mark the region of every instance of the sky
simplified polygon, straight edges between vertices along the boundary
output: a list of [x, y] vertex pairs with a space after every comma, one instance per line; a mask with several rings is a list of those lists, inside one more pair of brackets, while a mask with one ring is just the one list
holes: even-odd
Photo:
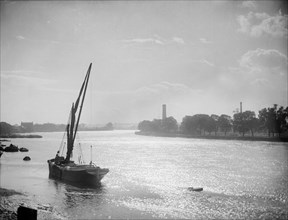
[[32, 121], [36, 123], [67, 123], [71, 105], [76, 99], [89, 64], [93, 62], [89, 84], [80, 122], [88, 124], [123, 123], [137, 123], [143, 120], [151, 120], [161, 118], [162, 104], [167, 104], [167, 116], [173, 116], [180, 124], [184, 115], [205, 114], [226, 114], [232, 116], [242, 102], [244, 111], [248, 110], [255, 111], [257, 116], [259, 110], [273, 105], [288, 106], [287, 45], [288, 32], [287, 28], [288, 18], [286, 1], [263, 1], [1, 1], [1, 103], [0, 120], [13, 124]]

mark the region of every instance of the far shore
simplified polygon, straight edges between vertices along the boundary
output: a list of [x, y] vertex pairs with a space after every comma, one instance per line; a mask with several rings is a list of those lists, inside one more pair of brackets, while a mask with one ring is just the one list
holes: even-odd
[[138, 135], [148, 136], [163, 137], [176, 137], [187, 138], [202, 139], [229, 140], [234, 140], [253, 141], [260, 141], [279, 142], [288, 142], [288, 137], [279, 137], [273, 136], [275, 137], [253, 136], [232, 136], [226, 135], [228, 136], [218, 135], [196, 135], [192, 135], [176, 133], [166, 133], [154, 132], [150, 132], [136, 131], [135, 134]]
[[2, 134], [1, 133], [0, 138], [42, 138], [42, 136], [40, 135], [31, 134], [27, 135], [19, 134]]

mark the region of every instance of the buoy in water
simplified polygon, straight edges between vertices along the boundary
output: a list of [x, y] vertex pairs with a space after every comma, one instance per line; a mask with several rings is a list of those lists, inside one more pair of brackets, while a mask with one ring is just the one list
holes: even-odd
[[30, 161], [32, 159], [28, 156], [26, 156], [22, 159], [25, 161]]
[[23, 147], [18, 150], [21, 152], [28, 152], [28, 149]]
[[189, 192], [190, 191], [194, 191], [198, 192], [203, 191], [203, 188], [199, 187], [196, 188], [192, 187], [188, 187]]

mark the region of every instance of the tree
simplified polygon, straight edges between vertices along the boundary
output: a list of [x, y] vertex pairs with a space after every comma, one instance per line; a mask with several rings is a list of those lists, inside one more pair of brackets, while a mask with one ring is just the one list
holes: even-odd
[[231, 130], [232, 126], [232, 118], [230, 116], [223, 114], [219, 117], [218, 121], [218, 125], [222, 132], [223, 131], [225, 135], [226, 137], [226, 133]]
[[268, 112], [267, 108], [264, 108], [258, 112], [259, 124], [259, 130], [268, 130], [268, 134], [270, 137], [270, 130], [268, 128]]
[[195, 124], [193, 122], [194, 118], [192, 116], [188, 116], [186, 115], [182, 120], [180, 127], [180, 132], [184, 133], [185, 134], [192, 134], [196, 131]]
[[162, 130], [162, 120], [160, 119], [155, 119], [152, 121], [145, 120], [141, 122], [138, 124], [138, 128], [140, 131], [149, 132], [161, 132]]
[[205, 136], [205, 127], [207, 130], [207, 123], [209, 116], [204, 114], [195, 114], [197, 115], [193, 115], [192, 118], [193, 119], [192, 122], [194, 127], [198, 134], [202, 135], [202, 130]]
[[150, 131], [151, 131], [152, 123], [151, 121], [145, 120], [143, 121], [141, 121], [138, 125], [138, 129], [141, 131], [147, 131], [145, 132]]
[[0, 134], [10, 134], [14, 132], [14, 130], [13, 126], [5, 122], [0, 122]]
[[113, 130], [113, 124], [110, 122], [106, 124], [104, 128], [108, 130]]
[[213, 114], [210, 116], [213, 120], [214, 118], [215, 123], [215, 127], [214, 132], [215, 130], [215, 137], [217, 134], [218, 129], [219, 131], [219, 116], [214, 114]]
[[211, 132], [214, 131], [216, 136], [217, 128], [217, 123], [215, 115], [214, 114], [212, 118], [212, 116], [208, 117], [210, 116], [206, 117], [205, 115], [204, 130], [206, 131], [210, 134], [208, 135], [211, 135]]
[[282, 106], [277, 110], [277, 106], [276, 104], [271, 108], [265, 108], [261, 110], [260, 110], [258, 115], [261, 126], [261, 128], [269, 130], [268, 131], [268, 135], [270, 138], [271, 132], [273, 137], [274, 135], [274, 133], [278, 133], [279, 137], [281, 135], [279, 134], [287, 130], [287, 124], [286, 119], [288, 116], [288, 108], [287, 106], [285, 110]]
[[254, 133], [257, 129], [258, 131], [259, 123], [259, 118], [258, 120], [255, 116], [255, 114], [253, 111], [254, 115], [254, 117], [252, 114], [252, 117], [248, 119], [247, 124], [247, 125], [251, 132], [251, 134], [254, 138]]
[[152, 122], [151, 126], [153, 126], [151, 128], [153, 132], [160, 132], [162, 128], [162, 120], [160, 119], [154, 119]]
[[253, 137], [254, 133], [254, 131], [256, 123], [256, 121], [255, 112], [251, 111], [246, 111], [242, 113], [237, 113], [233, 116], [234, 118], [233, 123], [234, 129], [243, 134], [241, 135], [244, 136], [246, 132], [250, 130]]
[[276, 112], [276, 121], [275, 126], [276, 124], [275, 129], [277, 134], [278, 133], [279, 138], [280, 136], [280, 134], [286, 131], [287, 131], [288, 127], [287, 120], [288, 122], [288, 108], [287, 106], [285, 110], [283, 106], [281, 106]]
[[162, 122], [162, 129], [164, 132], [173, 133], [177, 132], [178, 130], [178, 124], [176, 119], [175, 119], [171, 116], [167, 118], [163, 121]]
[[235, 113], [233, 116], [233, 127], [234, 131], [239, 131], [237, 132], [242, 133], [243, 137], [246, 131], [247, 133], [247, 129], [245, 129], [243, 121], [243, 114], [241, 113]]
[[202, 114], [195, 114], [197, 115], [189, 116], [185, 116], [182, 121], [180, 128], [181, 132], [188, 134], [194, 134], [196, 133], [202, 135], [202, 131], [203, 132], [205, 136], [205, 131], [209, 132], [210, 133], [215, 130], [215, 120], [208, 116], [210, 115]]
[[276, 107], [275, 104], [273, 108], [268, 108], [267, 118], [266, 125], [268, 129], [268, 136], [269, 134], [269, 137], [271, 132], [274, 138], [274, 134], [276, 131], [276, 109], [277, 105]]
[[212, 129], [210, 126], [211, 126], [211, 122], [209, 122], [209, 117], [210, 119], [209, 115], [203, 114], [197, 114], [192, 117], [195, 117], [196, 128], [198, 132], [199, 132], [201, 136], [202, 134], [202, 130], [205, 136], [205, 131], [207, 131], [211, 133]]

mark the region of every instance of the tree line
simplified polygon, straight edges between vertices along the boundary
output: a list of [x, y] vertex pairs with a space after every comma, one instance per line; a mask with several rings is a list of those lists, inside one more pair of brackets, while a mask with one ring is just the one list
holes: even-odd
[[[43, 123], [45, 124], [32, 124], [32, 126], [28, 128], [22, 126], [16, 125], [11, 125], [8, 123], [4, 122], [0, 122], [0, 134], [7, 134], [22, 133], [41, 132], [50, 132], [61, 131], [65, 131], [67, 125], [63, 124]], [[85, 124], [80, 124], [78, 130], [81, 131], [96, 131], [113, 130], [113, 124], [110, 122], [105, 125], [101, 127], [86, 127]]]
[[223, 113], [219, 116], [214, 114], [210, 115], [204, 114], [197, 114], [190, 116], [188, 115], [183, 118], [181, 124], [178, 126], [176, 119], [171, 116], [163, 120], [159, 119], [155, 119], [152, 121], [147, 120], [141, 121], [138, 125], [138, 129], [143, 132], [170, 133], [179, 133], [191, 135], [205, 135], [214, 133], [216, 135], [221, 131], [225, 136], [229, 132], [238, 133], [243, 136], [249, 132], [253, 137], [256, 132], [261, 133], [266, 133], [270, 137], [276, 134], [280, 137], [281, 134], [288, 132], [288, 107], [284, 108], [282, 105], [279, 109], [276, 103], [273, 107], [263, 108], [258, 112], [258, 116], [257, 118], [255, 112], [249, 110], [242, 112], [237, 112], [232, 117]]

